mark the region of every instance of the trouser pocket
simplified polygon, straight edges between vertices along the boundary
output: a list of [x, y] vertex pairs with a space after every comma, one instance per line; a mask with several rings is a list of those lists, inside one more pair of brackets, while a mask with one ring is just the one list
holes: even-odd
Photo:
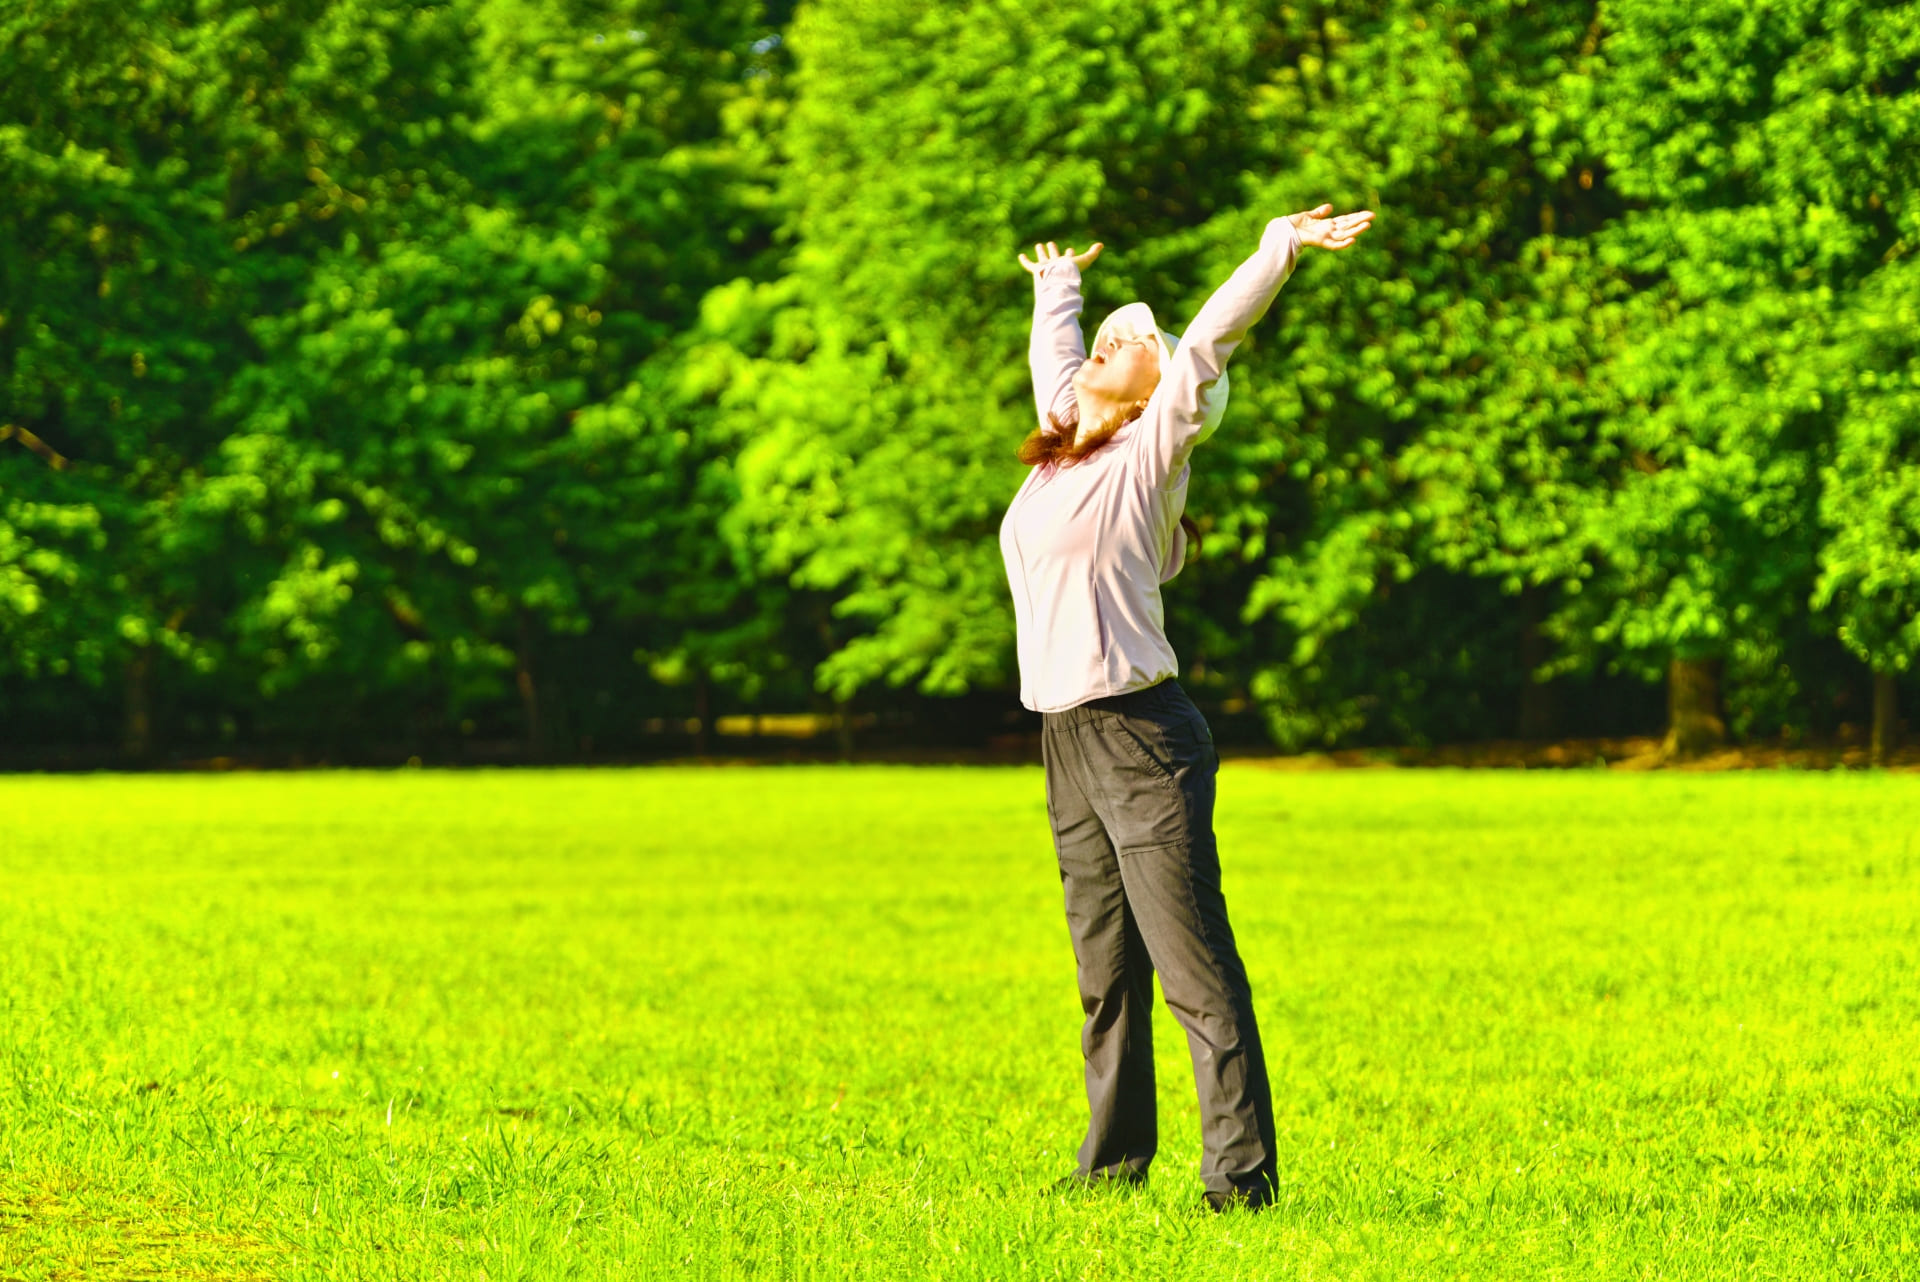
[[1211, 738], [1198, 714], [1174, 710], [1166, 717], [1115, 712], [1093, 719], [1078, 727], [1101, 817], [1117, 850], [1188, 842], [1211, 846], [1214, 781], [1218, 763]]
[[1118, 712], [1112, 713], [1111, 739], [1140, 767], [1172, 780], [1193, 769], [1211, 770], [1217, 766], [1217, 756], [1211, 734], [1203, 717], [1189, 705], [1186, 709], [1168, 708], [1165, 715], [1148, 716]]

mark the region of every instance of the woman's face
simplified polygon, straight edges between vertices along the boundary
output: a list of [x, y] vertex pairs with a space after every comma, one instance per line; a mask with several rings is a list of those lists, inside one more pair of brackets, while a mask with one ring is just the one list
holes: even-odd
[[1158, 344], [1154, 338], [1147, 336], [1118, 336], [1108, 335], [1089, 355], [1074, 376], [1075, 388], [1083, 395], [1090, 394], [1117, 404], [1128, 404], [1146, 399], [1154, 390], [1160, 377]]

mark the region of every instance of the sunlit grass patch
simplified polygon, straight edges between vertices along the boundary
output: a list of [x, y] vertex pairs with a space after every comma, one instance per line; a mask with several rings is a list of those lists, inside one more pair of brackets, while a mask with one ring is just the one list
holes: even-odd
[[1229, 899], [1270, 1050], [1283, 1157], [1280, 1205], [1264, 1216], [1215, 1218], [1199, 1210], [1197, 1121], [1183, 1037], [1162, 1010], [1158, 1030], [1163, 1149], [1147, 1190], [1085, 1199], [1048, 1194], [1080, 1139], [1078, 1009], [1037, 770], [875, 768], [0, 779], [0, 1013], [0, 1277], [325, 1278], [740, 1276], [1510, 1278], [1909, 1277], [1920, 1227], [1919, 779], [1846, 775], [1639, 776], [1418, 772], [1283, 774], [1247, 764], [1222, 773], [1220, 827]]

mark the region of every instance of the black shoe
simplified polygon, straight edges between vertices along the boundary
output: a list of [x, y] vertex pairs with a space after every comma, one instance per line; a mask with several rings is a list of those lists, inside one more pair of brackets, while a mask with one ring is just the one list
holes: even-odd
[[1136, 1188], [1146, 1185], [1147, 1171], [1126, 1166], [1116, 1166], [1093, 1173], [1076, 1171], [1052, 1183], [1047, 1190], [1050, 1194], [1073, 1194], [1124, 1188]]
[[1270, 1184], [1263, 1182], [1248, 1188], [1237, 1188], [1227, 1192], [1207, 1191], [1203, 1194], [1204, 1201], [1212, 1212], [1221, 1213], [1233, 1210], [1256, 1212], [1267, 1208], [1273, 1202], [1273, 1190]]

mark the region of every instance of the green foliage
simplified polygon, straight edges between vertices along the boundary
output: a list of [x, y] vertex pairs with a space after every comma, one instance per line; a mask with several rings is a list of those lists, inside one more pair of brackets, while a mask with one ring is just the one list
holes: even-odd
[[[1453, 665], [1428, 691], [1442, 725], [1451, 691], [1469, 704], [1509, 684], [1515, 649], [1444, 651], [1426, 613], [1405, 604], [1448, 592], [1451, 618], [1512, 637], [1522, 622], [1517, 605], [1503, 627], [1469, 583], [1443, 588], [1447, 575], [1489, 576], [1510, 593], [1546, 583], [1577, 589], [1588, 567], [1560, 544], [1571, 508], [1584, 496], [1606, 400], [1585, 378], [1599, 340], [1590, 308], [1601, 291], [1579, 238], [1609, 212], [1579, 145], [1561, 117], [1594, 49], [1594, 5], [1444, 6], [1384, 3], [1301, 25], [1295, 62], [1277, 70], [1254, 104], [1275, 140], [1272, 175], [1248, 183], [1271, 206], [1327, 199], [1382, 210], [1378, 229], [1341, 259], [1310, 263], [1283, 295], [1271, 348], [1254, 351], [1246, 431], [1220, 433], [1226, 486], [1201, 486], [1195, 502], [1221, 514], [1262, 570], [1244, 589], [1240, 617], [1281, 623], [1279, 643], [1258, 658], [1251, 684], [1281, 742], [1330, 741], [1404, 718], [1401, 684], [1409, 666]], [[1355, 629], [1406, 635], [1398, 661], [1356, 642]], [[1511, 713], [1483, 708], [1476, 720], [1494, 733], [1509, 732]], [[1423, 572], [1433, 581], [1420, 594], [1394, 590]]]
[[1011, 451], [1027, 429], [1025, 245], [1106, 242], [1087, 279], [1088, 321], [1140, 297], [1178, 329], [1277, 216], [1324, 201], [1379, 210], [1377, 228], [1344, 256], [1310, 255], [1238, 357], [1227, 421], [1195, 456], [1190, 500], [1206, 549], [1166, 591], [1168, 630], [1203, 703], [1251, 710], [1282, 744], [1541, 733], [1542, 689], [1660, 679], [1672, 658], [1722, 661], [1737, 730], [1831, 728], [1868, 667], [1907, 672], [1920, 637], [1913, 316], [1920, 12], [1910, 0], [1324, 2], [1278, 7], [1095, 0], [1064, 8], [871, 0], [678, 5], [659, 0], [295, 0], [267, 9], [244, 0], [37, 0], [0, 18], [0, 419], [72, 462], [63, 472], [0, 440], [0, 703], [107, 707], [238, 736], [350, 739], [512, 725], [538, 747], [724, 699], [757, 707], [1012, 691], [1012, 621], [993, 533], [1021, 474]]
[[1920, 349], [1914, 338], [1920, 323], [1920, 274], [1910, 256], [1877, 272], [1842, 323], [1834, 349], [1840, 368], [1832, 373], [1833, 384], [1843, 390], [1833, 460], [1824, 472], [1820, 515], [1828, 533], [1821, 549], [1821, 574], [1815, 603], [1834, 606], [1841, 640], [1877, 672], [1907, 672], [1920, 650]]
[[[1488, 157], [1528, 166], [1505, 119], [1526, 106], [1506, 67], [1523, 66], [1549, 84], [1582, 36], [1559, 15], [1508, 24], [1509, 42], [1461, 52], [1461, 26], [1394, 5], [1356, 20], [1302, 11], [1267, 20], [1230, 8], [1109, 6], [1098, 14], [1034, 18], [987, 4], [926, 14], [912, 6], [818, 5], [793, 33], [801, 68], [789, 144], [798, 213], [794, 290], [767, 305], [793, 313], [782, 328], [767, 324], [744, 411], [768, 419], [743, 466], [743, 514], [769, 568], [840, 596], [835, 611], [858, 627], [820, 672], [840, 694], [878, 680], [943, 693], [1010, 677], [1009, 622], [991, 529], [1019, 474], [1007, 456], [1024, 416], [1026, 285], [1011, 256], [1036, 238], [1110, 246], [1087, 280], [1091, 313], [1146, 295], [1178, 326], [1251, 245], [1267, 218], [1333, 195], [1390, 209], [1383, 246], [1301, 272], [1281, 301], [1277, 346], [1254, 342], [1229, 425], [1197, 459], [1196, 507], [1210, 514], [1212, 556], [1173, 590], [1173, 627], [1198, 635], [1193, 660], [1232, 676], [1278, 645], [1293, 661], [1260, 669], [1253, 682], [1281, 726], [1290, 693], [1327, 703], [1329, 683], [1303, 668], [1322, 639], [1350, 625], [1380, 579], [1412, 574], [1416, 561], [1378, 506], [1390, 496], [1391, 424], [1473, 400], [1506, 371], [1484, 368], [1486, 294], [1533, 291], [1536, 277], [1516, 261], [1488, 273], [1486, 243], [1517, 254], [1511, 221], [1535, 217], [1524, 179], [1487, 187]], [[1268, 553], [1278, 539], [1308, 545], [1259, 578], [1247, 567]], [[1222, 616], [1255, 619], [1284, 613], [1283, 635], [1224, 627]], [[1450, 151], [1408, 144], [1409, 125], [1452, 141]], [[1463, 234], [1458, 209], [1486, 206]], [[1435, 277], [1436, 247], [1459, 265]]]
[[[294, 22], [264, 22], [252, 6], [152, 8], [134, 43], [155, 69], [131, 116], [109, 52], [84, 48], [82, 33], [106, 7], [68, 0], [52, 24], [17, 17], [23, 50], [66, 32], [82, 83], [37, 89], [92, 129], [115, 120], [97, 153], [39, 139], [89, 137], [60, 119], [35, 120], [8, 135], [15, 165], [42, 176], [14, 239], [30, 309], [10, 315], [10, 410], [76, 455], [101, 557], [88, 574], [34, 555], [77, 593], [115, 582], [125, 595], [121, 653], [163, 641], [246, 703], [308, 686], [341, 716], [393, 695], [457, 711], [503, 690], [502, 669], [531, 666], [540, 637], [601, 627], [652, 642], [648, 627], [695, 628], [726, 616], [740, 590], [728, 564], [695, 548], [715, 513], [684, 501], [711, 452], [657, 405], [666, 361], [711, 286], [755, 267], [768, 242], [765, 125], [779, 116], [773, 61], [746, 48], [764, 32], [757, 4], [710, 8], [694, 22], [647, 4], [572, 6], [491, 0], [427, 9], [363, 0], [307, 4]], [[14, 554], [20, 615], [49, 595]], [[92, 645], [92, 611], [70, 606], [59, 615]], [[697, 602], [668, 604], [690, 574], [711, 585]]]
[[[1852, 315], [1876, 312], [1893, 294], [1884, 278], [1910, 238], [1914, 83], [1920, 60], [1912, 4], [1726, 3], [1686, 7], [1631, 3], [1609, 7], [1604, 76], [1593, 82], [1589, 129], [1615, 187], [1637, 207], [1596, 237], [1602, 255], [1638, 285], [1618, 306], [1623, 344], [1604, 372], [1622, 395], [1616, 421], [1621, 445], [1604, 498], [1591, 504], [1584, 536], [1605, 562], [1602, 580], [1578, 609], [1599, 641], [1616, 643], [1652, 671], [1670, 655], [1727, 657], [1758, 696], [1794, 679], [1782, 653], [1805, 630], [1819, 562], [1857, 555], [1828, 545], [1820, 514], [1846, 501], [1822, 497], [1857, 378], [1841, 351]], [[1840, 541], [1888, 536], [1843, 528]]]
[[61, 607], [61, 598], [72, 600], [92, 558], [105, 543], [98, 511], [80, 495], [73, 502], [57, 502], [49, 496], [36, 500], [8, 497], [0, 511], [0, 651], [9, 656], [13, 666], [29, 677], [65, 675], [69, 673], [97, 674], [105, 660], [106, 640], [115, 621], [97, 608], [87, 613]]
[[1020, 477], [1012, 453], [1031, 411], [1024, 356], [1031, 288], [1014, 255], [1037, 240], [1109, 245], [1087, 280], [1090, 327], [1107, 308], [1146, 295], [1177, 325], [1254, 244], [1266, 219], [1240, 209], [1248, 160], [1261, 155], [1265, 125], [1246, 111], [1264, 28], [1234, 5], [1108, 4], [1080, 13], [986, 4], [929, 11], [918, 5], [821, 3], [805, 10], [791, 38], [800, 64], [788, 148], [795, 217], [794, 292], [780, 298], [751, 367], [762, 430], [742, 462], [743, 520], [765, 565], [810, 588], [835, 592], [845, 638], [819, 671], [822, 684], [843, 696], [867, 683], [912, 684], [929, 693], [958, 693], [980, 682], [1012, 682], [1011, 620], [993, 530]]
[[[199, 568], [176, 555], [168, 532], [182, 474], [208, 442], [207, 412], [223, 379], [246, 360], [239, 320], [262, 281], [235, 268], [221, 221], [235, 193], [237, 154], [271, 124], [274, 105], [244, 61], [230, 59], [236, 33], [187, 4], [148, 0], [131, 7], [76, 1], [11, 8], [0, 21], [9, 74], [0, 78], [0, 186], [7, 190], [6, 235], [0, 239], [0, 392], [7, 421], [28, 428], [75, 465], [56, 479], [32, 456], [7, 448], [8, 527], [44, 548], [40, 558], [13, 562], [34, 577], [31, 595], [9, 595], [7, 630], [17, 639], [0, 664], [31, 674], [69, 669], [96, 679], [132, 652], [163, 643], [184, 661], [206, 665], [215, 658], [195, 634], [205, 612], [193, 581]], [[59, 553], [35, 536], [62, 527], [72, 535]]]
[[754, 106], [754, 81], [726, 82], [753, 23], [751, 6], [715, 14], [689, 29], [633, 4], [577, 15], [548, 5], [500, 2], [441, 13], [448, 31], [416, 32], [421, 46], [380, 59], [449, 90], [415, 121], [385, 120], [385, 138], [337, 138], [318, 161], [343, 189], [369, 192], [334, 243], [320, 251], [294, 305], [254, 326], [265, 359], [234, 384], [227, 408], [237, 426], [200, 497], [205, 515], [246, 525], [280, 564], [241, 617], [269, 685], [334, 672], [348, 655], [367, 692], [441, 686], [456, 707], [501, 689], [496, 673], [536, 669], [535, 636], [604, 627], [631, 633], [641, 619], [658, 619], [677, 579], [729, 577], [711, 557], [649, 557], [640, 550], [674, 548], [688, 522], [710, 530], [712, 514], [679, 499], [696, 485], [703, 448], [655, 405], [662, 374], [649, 371], [691, 322], [700, 297], [761, 240], [752, 148], [723, 133], [722, 112]]

